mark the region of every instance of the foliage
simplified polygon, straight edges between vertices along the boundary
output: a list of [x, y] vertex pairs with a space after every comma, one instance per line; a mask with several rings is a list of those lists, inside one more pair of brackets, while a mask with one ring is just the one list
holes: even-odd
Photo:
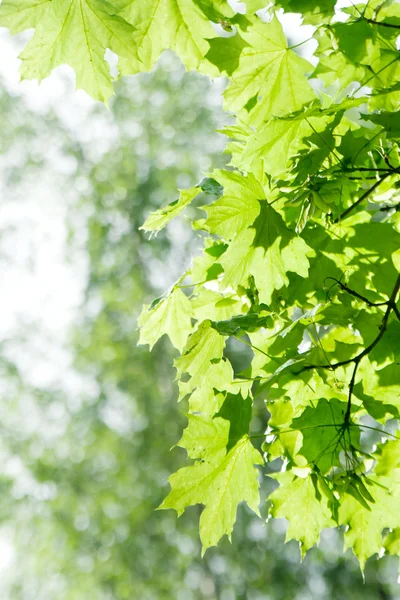
[[[399, 531], [399, 435], [387, 428], [388, 420], [399, 417], [400, 379], [399, 358], [400, 320], [399, 141], [400, 58], [396, 43], [400, 25], [399, 3], [373, 0], [343, 10], [338, 20], [333, 2], [275, 2], [263, 19], [253, 13], [264, 4], [249, 0], [246, 15], [237, 15], [225, 1], [131, 2], [98, 3], [87, 0], [56, 0], [46, 3], [2, 1], [2, 23], [16, 32], [34, 26], [35, 35], [22, 53], [24, 77], [42, 78], [63, 61], [76, 68], [78, 85], [106, 101], [112, 89], [103, 56], [106, 46], [119, 55], [121, 75], [150, 69], [164, 48], [174, 49], [186, 66], [210, 74], [223, 73], [230, 79], [224, 95], [226, 110], [236, 113], [236, 124], [225, 129], [232, 169], [209, 174], [216, 184], [198, 187], [206, 204], [193, 220], [194, 229], [204, 232], [204, 251], [165, 297], [141, 313], [142, 341], [151, 345], [166, 332], [183, 354], [176, 361], [181, 398], [189, 397], [190, 420], [181, 443], [195, 463], [171, 476], [171, 491], [161, 508], [175, 508], [179, 513], [192, 504], [206, 504], [200, 524], [204, 550], [231, 531], [238, 503], [245, 500], [254, 511], [258, 511], [258, 477], [255, 465], [279, 459], [278, 488], [269, 498], [270, 515], [289, 520], [287, 539], [298, 539], [303, 553], [319, 541], [321, 529], [345, 526], [345, 545], [352, 548], [363, 568], [367, 558], [380, 552], [397, 553]], [[279, 8], [290, 11], [294, 6], [314, 28], [316, 68], [300, 57], [296, 46], [289, 47], [279, 19]], [[143, 227], [157, 232], [198, 194], [191, 188], [175, 204], [150, 217]], [[239, 372], [229, 366], [226, 348], [232, 338], [252, 347], [252, 361]], [[249, 434], [250, 405], [257, 396], [265, 399], [269, 414], [259, 432]], [[231, 37], [219, 37], [210, 22], [218, 22]], [[372, 445], [371, 432], [379, 433], [378, 444]], [[192, 290], [184, 300], [180, 288]], [[21, 19], [21, 5], [27, 16]]]

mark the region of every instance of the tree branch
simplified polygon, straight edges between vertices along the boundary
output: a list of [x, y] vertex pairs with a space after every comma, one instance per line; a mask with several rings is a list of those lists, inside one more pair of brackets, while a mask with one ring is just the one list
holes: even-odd
[[376, 21], [372, 19], [365, 18], [366, 21], [371, 24], [385, 27], [397, 29], [400, 29], [400, 25], [392, 24], [393, 23], [382, 22]]
[[393, 173], [388, 170], [380, 179], [376, 181], [374, 185], [373, 185], [353, 204], [349, 207], [338, 217], [334, 221], [334, 223], [338, 223], [343, 219], [368, 197], [382, 182]]
[[[335, 370], [340, 367], [353, 363], [358, 365], [359, 362], [372, 351], [382, 338], [386, 330], [391, 311], [395, 312], [397, 318], [400, 313], [396, 305], [396, 301], [400, 288], [400, 274], [397, 279], [389, 300], [387, 303], [387, 308], [385, 312], [380, 327], [379, 335], [361, 352], [356, 356], [352, 358], [332, 364], [318, 365], [307, 365], [303, 367], [302, 371], [321, 368], [322, 369]], [[355, 374], [353, 372], [354, 377], [355, 379]]]
[[325, 281], [329, 279], [335, 281], [336, 283], [342, 290], [359, 299], [366, 303], [369, 306], [373, 307], [377, 307], [387, 305], [389, 301], [382, 302], [378, 303], [374, 303], [369, 300], [368, 299], [357, 292], [351, 289], [341, 282], [335, 278], [333, 277], [327, 277], [326, 276]]
[[398, 319], [399, 321], [400, 319], [400, 311], [397, 307], [395, 303], [393, 306], [393, 310], [395, 314]]

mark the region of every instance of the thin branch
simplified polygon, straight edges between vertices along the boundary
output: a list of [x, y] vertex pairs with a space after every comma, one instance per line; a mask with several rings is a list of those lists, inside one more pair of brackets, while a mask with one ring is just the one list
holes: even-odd
[[398, 319], [399, 321], [400, 319], [400, 311], [397, 307], [395, 303], [392, 308], [395, 314]]
[[370, 180], [376, 180], [376, 177], [374, 176], [365, 176], [361, 177], [349, 176], [348, 179], [351, 180], [356, 180], [358, 181], [363, 180], [361, 181]]
[[369, 23], [375, 25], [391, 28], [398, 29], [400, 29], [400, 25], [379, 21], [374, 21], [376, 20], [366, 18], [365, 20]]
[[396, 301], [400, 288], [400, 274], [397, 279], [389, 300], [387, 303], [387, 308], [384, 314], [381, 324], [379, 334], [363, 351], [353, 358], [338, 362], [334, 364], [318, 365], [305, 365], [301, 371], [310, 370], [315, 368], [319, 368], [331, 370], [335, 370], [340, 367], [348, 365], [352, 363], [358, 363], [373, 350], [382, 338], [386, 331], [389, 318], [391, 311], [395, 312], [396, 316], [398, 316], [399, 311], [396, 305]]
[[[283, 430], [278, 430], [272, 429], [267, 433], [262, 435], [266, 436], [269, 435], [273, 435], [277, 437], [280, 435], [285, 434], [311, 429], [325, 428], [329, 428], [333, 427], [339, 430], [343, 428], [343, 424], [338, 424], [329, 423], [325, 424], [321, 424], [298, 427], [296, 429], [290, 428]], [[396, 435], [382, 429], [358, 423], [351, 422], [347, 425], [350, 427], [362, 428], [378, 432], [384, 435], [389, 436], [400, 441], [400, 437], [396, 436]]]
[[[357, 292], [351, 289], [341, 282], [335, 278], [333, 277], [327, 277], [326, 276], [325, 281], [329, 279], [335, 281], [338, 286], [344, 291], [345, 291], [351, 295], [361, 300], [371, 307], [376, 307], [388, 305], [388, 301], [378, 303], [374, 303], [369, 300], [368, 299]], [[330, 289], [332, 289], [333, 286], [332, 285]]]
[[380, 212], [389, 212], [392, 210], [394, 210], [396, 212], [400, 211], [400, 203], [396, 204], [391, 206], [389, 205], [384, 206], [380, 208], [379, 209]]
[[354, 203], [348, 208], [338, 217], [334, 221], [334, 223], [338, 223], [348, 215], [372, 193], [382, 182], [393, 173], [389, 171], [384, 174], [380, 179], [376, 181], [374, 185], [369, 189]]
[[344, 421], [346, 423], [349, 421], [351, 412], [351, 407], [352, 403], [351, 401], [354, 388], [356, 375], [359, 364], [361, 360], [361, 357], [359, 360], [355, 361], [353, 373], [349, 384], [349, 391], [348, 396], [347, 409], [345, 414]]
[[350, 168], [346, 167], [345, 171], [354, 172], [381, 172], [386, 173], [389, 171], [395, 171], [395, 169], [391, 168], [392, 169], [380, 168], [374, 168], [360, 167], [356, 167]]

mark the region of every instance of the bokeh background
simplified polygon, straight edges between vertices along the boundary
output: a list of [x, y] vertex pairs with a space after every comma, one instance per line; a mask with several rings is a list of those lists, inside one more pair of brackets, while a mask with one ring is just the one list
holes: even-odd
[[[262, 494], [262, 521], [241, 505], [231, 544], [226, 538], [202, 558], [197, 527], [201, 507], [193, 507], [178, 520], [173, 511], [155, 511], [168, 491], [167, 477], [186, 461], [181, 449], [169, 450], [178, 440], [186, 421], [177, 404], [172, 363], [174, 353], [167, 341], [161, 340], [150, 355], [147, 347], [138, 347], [137, 318], [143, 304], [164, 292], [176, 280], [200, 242], [183, 216], [150, 241], [139, 229], [149, 212], [177, 198], [177, 189], [195, 185], [205, 173], [229, 160], [223, 156], [224, 138], [214, 131], [229, 122], [221, 107], [224, 82], [186, 73], [173, 53], [165, 53], [154, 72], [119, 81], [109, 110], [75, 89], [70, 69], [62, 67], [43, 83], [18, 82], [18, 50], [23, 37], [12, 40], [1, 29], [0, 94], [0, 269], [0, 600], [371, 600], [400, 599], [397, 559], [385, 557], [368, 561], [364, 580], [350, 551], [343, 555], [341, 533], [326, 531], [319, 548], [311, 551], [302, 563], [297, 543], [284, 544], [286, 526], [284, 520], [266, 521], [267, 478], [260, 474]], [[267, 419], [261, 405], [256, 418]], [[234, 347], [236, 362], [244, 359]]]

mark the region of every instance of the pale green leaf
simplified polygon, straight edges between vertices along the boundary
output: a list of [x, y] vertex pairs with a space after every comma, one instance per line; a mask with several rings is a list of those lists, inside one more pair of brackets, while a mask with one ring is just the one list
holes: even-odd
[[186, 343], [188, 337], [192, 330], [191, 318], [192, 314], [192, 308], [190, 302], [186, 296], [179, 288], [175, 287], [171, 293], [164, 299], [157, 303], [155, 307], [144, 306], [143, 310], [138, 320], [140, 328], [140, 335], [139, 344], [149, 344], [151, 350], [154, 345], [164, 334], [168, 335], [172, 343], [177, 349], [182, 350]]
[[294, 539], [300, 542], [301, 552], [304, 557], [305, 552], [319, 542], [321, 531], [326, 528], [335, 526], [328, 504], [328, 499], [318, 488], [317, 478], [309, 475], [298, 477], [289, 472], [274, 474], [274, 478], [281, 484], [269, 497], [271, 503], [270, 514], [277, 518], [285, 518], [288, 522], [286, 541]]
[[158, 231], [165, 227], [170, 221], [181, 213], [193, 200], [201, 191], [197, 186], [186, 190], [180, 190], [180, 198], [160, 209], [152, 213], [141, 227], [145, 231]]
[[174, 364], [177, 370], [178, 377], [185, 373], [187, 373], [197, 382], [207, 375], [207, 371], [211, 366], [211, 361], [221, 359], [225, 343], [224, 337], [218, 334], [216, 330], [212, 328], [210, 321], [204, 321], [194, 333], [190, 336], [181, 356], [176, 360]]
[[287, 228], [281, 216], [264, 200], [260, 205], [260, 213], [253, 225], [237, 236], [234, 241], [220, 259], [220, 263], [224, 270], [224, 276], [222, 282], [223, 288], [232, 287], [236, 289], [238, 285], [246, 285], [250, 274], [253, 275], [260, 295], [260, 300], [266, 304], [270, 303], [274, 290], [278, 290], [289, 283], [287, 272], [293, 271], [304, 277], [307, 276], [309, 264], [307, 257], [309, 249], [303, 239], [297, 236]]
[[350, 493], [344, 493], [341, 498], [339, 510], [339, 524], [348, 525], [348, 529], [345, 533], [345, 549], [351, 548], [358, 559], [363, 570], [368, 558], [381, 552], [383, 545], [382, 531], [387, 527], [400, 527], [400, 513], [398, 508], [400, 500], [400, 484], [389, 477], [373, 475], [365, 479], [364, 484], [375, 501], [366, 507]]
[[6, 27], [10, 30], [11, 34], [15, 34], [30, 28], [34, 28], [46, 17], [46, 13], [52, 12], [52, 0], [2, 0], [0, 7], [0, 26]]
[[95, 98], [106, 102], [113, 92], [109, 67], [104, 58], [107, 47], [120, 56], [130, 56], [134, 50], [133, 27], [115, 14], [115, 8], [105, 0], [52, 0], [53, 10], [47, 10], [42, 19], [38, 22], [34, 37], [25, 48], [20, 56], [22, 63], [20, 71], [23, 78], [41, 80], [49, 75], [54, 68], [63, 64], [68, 64], [75, 70], [77, 87], [83, 89]]
[[134, 73], [140, 70], [151, 70], [163, 51], [167, 49], [174, 50], [188, 69], [197, 69], [209, 48], [207, 38], [214, 38], [216, 34], [209, 20], [196, 2], [192, 0], [114, 0], [115, 5], [119, 8], [119, 14], [135, 27], [135, 53], [130, 57], [125, 57], [120, 63], [121, 73], [126, 74]]
[[252, 27], [240, 34], [248, 46], [243, 49], [239, 61], [239, 66], [232, 75], [231, 82], [224, 95], [226, 109], [235, 112], [244, 108], [251, 99], [258, 98], [246, 117], [241, 112], [241, 118], [248, 121], [254, 126], [258, 126], [272, 116], [278, 116], [298, 110], [305, 104], [315, 99], [315, 95], [308, 83], [305, 74], [312, 72], [313, 68], [308, 62], [297, 55], [288, 48], [286, 38], [279, 22], [275, 16], [270, 23], [264, 23], [255, 17]]
[[214, 175], [224, 188], [224, 193], [222, 197], [210, 205], [203, 207], [207, 214], [207, 219], [203, 227], [210, 232], [218, 235], [225, 240], [229, 240], [235, 237], [250, 226], [258, 215], [260, 211], [260, 201], [264, 198], [265, 194], [261, 185], [252, 174], [246, 177], [237, 172], [219, 171]]
[[263, 463], [261, 456], [245, 435], [223, 458], [220, 462], [203, 462], [181, 469], [175, 474], [170, 477], [171, 491], [160, 508], [165, 509], [174, 508], [180, 515], [187, 506], [204, 503], [205, 507], [200, 518], [200, 535], [203, 547], [203, 553], [210, 547], [216, 545], [225, 533], [230, 537], [236, 519], [237, 505], [244, 500], [255, 513], [259, 515], [259, 493], [258, 472], [254, 465]]

